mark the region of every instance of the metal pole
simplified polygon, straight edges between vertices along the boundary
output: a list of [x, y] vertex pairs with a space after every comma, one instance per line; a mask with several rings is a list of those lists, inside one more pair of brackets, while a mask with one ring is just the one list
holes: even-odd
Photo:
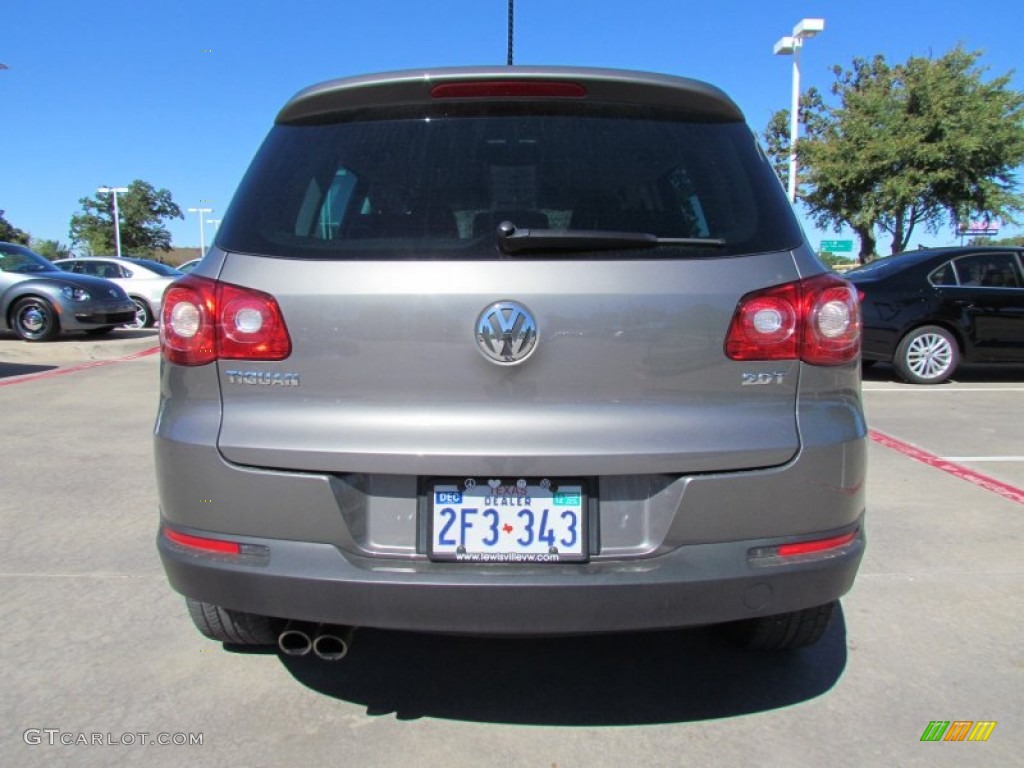
[[121, 258], [121, 243], [119, 221], [118, 193], [127, 193], [130, 188], [122, 187], [113, 187], [105, 186], [97, 188], [97, 192], [103, 194], [112, 194], [113, 198], [113, 215], [115, 227], [115, 249], [117, 258]]
[[116, 255], [119, 259], [121, 256], [121, 243], [119, 227], [118, 189], [112, 189], [113, 201], [113, 207], [115, 227], [115, 245]]
[[796, 198], [798, 168], [797, 155], [797, 145], [799, 132], [800, 88], [800, 73], [799, 54], [804, 40], [815, 36], [825, 29], [825, 20], [820, 18], [804, 18], [793, 29], [792, 36], [781, 37], [772, 48], [775, 55], [793, 55], [790, 133], [790, 143], [788, 185], [788, 194], [791, 204], [795, 204]]
[[795, 203], [797, 182], [797, 163], [796, 146], [798, 138], [799, 122], [800, 81], [799, 55], [802, 41], [798, 37], [794, 45], [792, 57], [793, 63], [791, 108], [790, 143], [789, 169], [788, 180], [788, 195], [791, 203]]
[[205, 233], [203, 217], [205, 213], [209, 213], [214, 210], [211, 208], [188, 208], [188, 212], [197, 213], [199, 218], [200, 238], [200, 259], [205, 255]]

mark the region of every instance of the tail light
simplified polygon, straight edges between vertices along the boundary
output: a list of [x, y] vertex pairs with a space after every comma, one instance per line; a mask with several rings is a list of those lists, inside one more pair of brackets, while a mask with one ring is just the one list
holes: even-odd
[[861, 324], [859, 301], [852, 284], [833, 275], [826, 274], [769, 288], [746, 295], [739, 302], [726, 338], [725, 349], [728, 358], [736, 360], [769, 360], [798, 359], [811, 364], [827, 366], [844, 364], [856, 360], [860, 352]]
[[196, 276], [188, 276], [173, 283], [165, 294], [162, 307], [160, 332], [162, 352], [168, 361], [187, 366], [199, 366], [221, 359], [240, 359], [266, 361], [283, 360], [291, 353], [291, 341], [277, 301], [270, 294]]

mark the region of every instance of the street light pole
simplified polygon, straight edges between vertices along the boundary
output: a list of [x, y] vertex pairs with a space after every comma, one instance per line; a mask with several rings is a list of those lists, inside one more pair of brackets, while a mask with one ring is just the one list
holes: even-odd
[[809, 18], [801, 20], [794, 28], [792, 35], [780, 38], [773, 47], [773, 54], [778, 55], [792, 55], [793, 61], [791, 104], [789, 169], [788, 178], [788, 194], [791, 204], [796, 202], [797, 168], [796, 145], [798, 137], [799, 118], [800, 82], [799, 53], [805, 40], [818, 34], [824, 30], [824, 19]]
[[110, 193], [113, 197], [113, 209], [115, 229], [115, 248], [117, 257], [121, 258], [121, 244], [119, 226], [119, 222], [118, 193], [126, 193], [130, 190], [125, 187], [114, 187], [104, 186], [97, 189], [97, 192], [105, 194]]
[[200, 251], [200, 259], [205, 255], [205, 235], [203, 218], [203, 214], [212, 212], [213, 208], [188, 208], [188, 212], [197, 213], [199, 214], [199, 224], [201, 244]]

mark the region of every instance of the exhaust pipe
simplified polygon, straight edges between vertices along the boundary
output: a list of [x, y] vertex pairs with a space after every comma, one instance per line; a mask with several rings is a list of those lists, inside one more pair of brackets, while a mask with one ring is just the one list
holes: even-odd
[[278, 640], [278, 646], [282, 653], [289, 656], [299, 657], [308, 655], [313, 648], [312, 630], [309, 625], [289, 623], [279, 635]]
[[355, 627], [338, 627], [324, 626], [317, 632], [312, 642], [312, 649], [316, 656], [322, 660], [329, 661], [337, 661], [345, 657], [350, 649], [355, 631]]

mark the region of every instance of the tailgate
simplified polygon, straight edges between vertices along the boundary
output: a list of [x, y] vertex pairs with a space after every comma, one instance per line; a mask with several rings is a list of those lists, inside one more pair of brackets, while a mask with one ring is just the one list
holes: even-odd
[[[282, 362], [219, 361], [224, 416], [218, 446], [225, 459], [245, 465], [309, 471], [452, 475], [482, 473], [554, 475], [712, 472], [778, 466], [799, 451], [795, 412], [799, 365], [796, 361], [737, 363], [726, 358], [722, 345], [737, 301], [748, 291], [797, 278], [792, 256], [784, 252], [736, 258], [659, 260], [319, 261], [228, 255], [219, 279], [271, 293], [279, 302], [292, 339], [293, 354]], [[537, 326], [536, 349], [518, 365], [499, 365], [485, 357], [478, 344], [475, 325], [483, 309], [501, 300], [515, 301], [532, 314]]]

